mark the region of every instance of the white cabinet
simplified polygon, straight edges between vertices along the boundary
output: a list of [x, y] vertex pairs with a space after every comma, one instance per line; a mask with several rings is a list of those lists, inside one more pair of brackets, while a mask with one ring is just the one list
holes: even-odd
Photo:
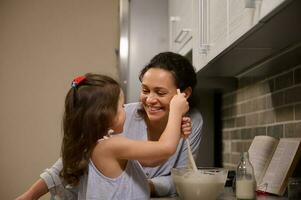
[[193, 40], [193, 62], [198, 71], [210, 61], [227, 48], [231, 44], [249, 30], [257, 23], [258, 17], [258, 4], [261, 0], [193, 0], [194, 8], [193, 18], [195, 29], [194, 27]]
[[228, 47], [236, 41], [254, 26], [262, 19], [286, 0], [169, 0], [169, 42], [171, 51], [185, 55], [189, 50], [193, 49], [193, 63], [197, 70], [198, 71], [215, 58]]
[[271, 12], [274, 9], [286, 0], [262, 0], [262, 2], [260, 2], [260, 8], [259, 13], [260, 19], [261, 19]]
[[169, 40], [170, 50], [177, 53], [184, 55], [190, 50], [192, 49], [192, 15], [192, 0], [169, 0]]
[[243, 1], [239, 0], [228, 0], [229, 16], [229, 33], [228, 31], [229, 39], [229, 43], [231, 44], [253, 27], [255, 25], [258, 23], [259, 17], [260, 8], [262, 0], [247, 0]]

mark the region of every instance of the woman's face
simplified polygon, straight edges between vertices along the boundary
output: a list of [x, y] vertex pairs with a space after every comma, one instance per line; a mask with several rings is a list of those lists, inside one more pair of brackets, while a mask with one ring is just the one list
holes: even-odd
[[169, 104], [173, 96], [177, 93], [176, 90], [177, 88], [175, 84], [175, 80], [172, 74], [168, 71], [163, 69], [157, 68], [150, 68], [144, 75], [142, 79], [140, 99], [147, 116], [150, 121], [154, 121], [167, 120], [169, 112]]
[[114, 133], [119, 133], [123, 132], [123, 128], [125, 120], [125, 116], [124, 103], [124, 95], [122, 90], [121, 89], [120, 94], [118, 104], [117, 112], [115, 117], [113, 121], [113, 125], [112, 128], [114, 131]]

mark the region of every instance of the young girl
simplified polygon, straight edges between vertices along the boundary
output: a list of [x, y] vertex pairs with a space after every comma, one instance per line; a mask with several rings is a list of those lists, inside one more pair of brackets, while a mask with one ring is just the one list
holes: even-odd
[[[77, 78], [72, 83], [72, 87], [66, 97], [63, 124], [64, 134], [62, 146], [62, 154], [63, 168], [60, 174], [66, 182], [72, 186], [78, 186], [78, 199], [120, 199], [124, 200], [129, 199], [150, 199], [148, 182], [141, 165], [146, 166], [151, 166], [160, 164], [174, 154], [181, 136], [181, 127], [182, 117], [189, 109], [184, 93], [179, 93], [173, 97], [170, 103], [170, 112], [166, 128], [162, 134], [158, 141], [137, 141], [128, 139], [118, 134], [122, 132], [125, 119], [125, 112], [123, 107], [124, 101], [124, 95], [118, 83], [109, 77], [103, 75], [88, 74]], [[188, 134], [190, 130], [189, 120], [183, 120], [182, 128], [183, 134]]]

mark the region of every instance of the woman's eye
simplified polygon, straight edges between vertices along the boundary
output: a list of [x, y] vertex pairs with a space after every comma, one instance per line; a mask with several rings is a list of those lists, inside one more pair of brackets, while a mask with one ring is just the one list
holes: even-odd
[[163, 96], [167, 93], [163, 92], [158, 92], [156, 93], [160, 96]]
[[146, 93], [150, 92], [148, 90], [144, 89], [142, 89], [142, 93], [146, 94]]

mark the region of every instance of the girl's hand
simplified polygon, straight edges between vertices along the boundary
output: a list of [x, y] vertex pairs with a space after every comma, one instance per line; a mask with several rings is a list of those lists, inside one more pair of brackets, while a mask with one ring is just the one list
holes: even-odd
[[177, 89], [177, 95], [176, 95], [171, 99], [170, 106], [171, 111], [173, 108], [176, 111], [182, 112], [181, 113], [183, 117], [187, 112], [189, 109], [189, 105], [186, 98], [185, 97], [185, 93], [180, 93], [180, 91], [181, 90]]
[[192, 126], [190, 117], [184, 116], [186, 117], [182, 117], [181, 130], [181, 134], [183, 138], [187, 138], [190, 134], [192, 130]]

